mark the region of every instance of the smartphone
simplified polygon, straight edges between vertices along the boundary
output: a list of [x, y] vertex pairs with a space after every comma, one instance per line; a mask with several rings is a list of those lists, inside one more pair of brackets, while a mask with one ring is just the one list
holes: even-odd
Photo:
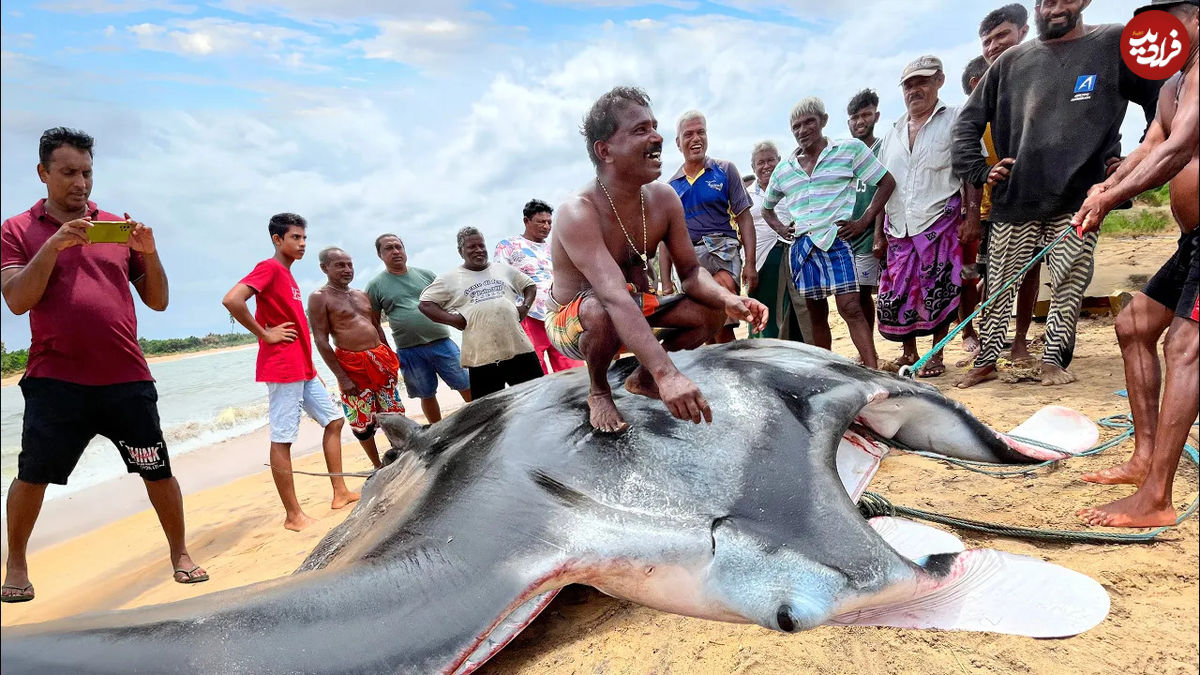
[[88, 230], [89, 239], [91, 243], [127, 243], [131, 232], [133, 228], [133, 224], [127, 221], [91, 221], [92, 225]]

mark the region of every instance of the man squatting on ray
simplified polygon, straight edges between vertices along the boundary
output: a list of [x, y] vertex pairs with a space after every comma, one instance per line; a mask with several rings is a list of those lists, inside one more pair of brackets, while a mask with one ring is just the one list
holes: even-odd
[[[763, 330], [769, 312], [758, 300], [738, 297], [715, 282], [699, 264], [689, 237], [681, 201], [671, 186], [656, 182], [661, 173], [662, 139], [645, 93], [633, 87], [616, 87], [596, 100], [581, 126], [590, 158], [597, 169], [597, 179], [560, 207], [558, 233], [553, 242], [554, 279], [545, 326], [552, 345], [566, 356], [586, 361], [591, 382], [588, 402], [592, 427], [605, 432], [622, 431], [627, 425], [614, 405], [607, 377], [608, 367], [622, 346], [635, 354], [640, 364], [624, 383], [629, 392], [661, 399], [674, 417], [695, 422], [712, 421], [712, 411], [699, 389], [675, 367], [666, 352], [697, 347], [719, 330], [727, 317], [751, 322], [754, 330]], [[682, 294], [660, 299], [649, 291], [649, 255], [664, 241], [681, 280]], [[650, 326], [680, 328], [660, 345]]]
[[[1092, 188], [1072, 222], [1086, 232], [1097, 231], [1108, 212], [1126, 200], [1168, 181], [1172, 214], [1181, 229], [1178, 250], [1117, 317], [1116, 330], [1123, 357], [1135, 439], [1134, 455], [1127, 463], [1081, 477], [1087, 482], [1138, 485], [1134, 494], [1108, 504], [1077, 512], [1088, 524], [1121, 527], [1152, 527], [1175, 524], [1177, 515], [1172, 500], [1172, 484], [1184, 444], [1200, 406], [1197, 395], [1200, 372], [1198, 337], [1200, 273], [1200, 189], [1200, 90], [1197, 67], [1200, 9], [1198, 0], [1170, 3], [1160, 1], [1136, 10], [1163, 9], [1178, 17], [1186, 27], [1191, 47], [1182, 71], [1168, 80], [1159, 91], [1157, 113], [1144, 140], [1108, 179]], [[1160, 408], [1158, 398], [1163, 381], [1156, 346], [1164, 332], [1167, 375]]]

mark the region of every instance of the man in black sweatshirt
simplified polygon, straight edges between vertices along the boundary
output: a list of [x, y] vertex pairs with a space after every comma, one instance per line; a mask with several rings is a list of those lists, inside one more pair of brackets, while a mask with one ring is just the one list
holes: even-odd
[[[975, 185], [992, 184], [992, 204], [989, 252], [989, 292], [1016, 276], [1037, 253], [1070, 226], [1070, 218], [1083, 202], [1090, 187], [1106, 177], [1106, 160], [1120, 144], [1120, 129], [1129, 101], [1142, 105], [1148, 122], [1153, 119], [1159, 82], [1142, 79], [1131, 72], [1120, 57], [1121, 24], [1084, 26], [1082, 14], [1090, 0], [1037, 0], [1034, 12], [1039, 38], [1006, 50], [990, 67], [960, 113], [953, 135], [954, 172]], [[1067, 384], [1076, 378], [1066, 370], [1073, 355], [1077, 319], [1084, 292], [1091, 281], [1097, 233], [1090, 232], [1081, 237], [1071, 233], [1045, 256], [1052, 287], [1042, 363], [1042, 385]], [[996, 363], [1005, 339], [1015, 289], [1013, 285], [984, 310], [980, 329], [982, 346], [972, 369], [957, 385], [963, 388], [994, 378]], [[999, 162], [989, 170], [979, 140], [990, 122]]]

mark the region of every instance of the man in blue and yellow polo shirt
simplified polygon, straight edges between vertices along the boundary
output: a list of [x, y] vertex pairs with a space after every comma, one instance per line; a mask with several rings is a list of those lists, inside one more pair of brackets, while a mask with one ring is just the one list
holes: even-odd
[[[706, 119], [697, 111], [688, 111], [678, 119], [676, 143], [684, 157], [684, 163], [669, 181], [683, 203], [688, 232], [699, 262], [719, 284], [735, 294], [739, 292], [739, 281], [751, 292], [757, 284], [755, 229], [750, 211], [751, 201], [738, 170], [731, 162], [708, 157]], [[664, 293], [673, 291], [670, 257], [660, 250]], [[733, 325], [726, 325], [715, 337], [715, 342], [727, 342], [733, 340]]]

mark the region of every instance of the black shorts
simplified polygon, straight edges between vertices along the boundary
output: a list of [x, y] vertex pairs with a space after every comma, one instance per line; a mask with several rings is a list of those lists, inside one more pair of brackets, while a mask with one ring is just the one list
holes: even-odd
[[1181, 235], [1177, 250], [1158, 272], [1148, 281], [1143, 291], [1149, 298], [1174, 311], [1176, 316], [1196, 321], [1197, 298], [1200, 291], [1200, 229]]
[[172, 477], [166, 445], [161, 431], [157, 405], [157, 394], [154, 382], [147, 381], [98, 386], [81, 385], [56, 379], [27, 377], [19, 381], [25, 403], [21, 451], [18, 458], [18, 478], [24, 482], [65, 484], [89, 442], [97, 435], [105, 436], [116, 445], [130, 473], [137, 473], [150, 482]]
[[543, 376], [543, 371], [535, 353], [527, 352], [496, 363], [467, 368], [470, 380], [471, 396], [473, 400], [501, 390], [507, 385], [515, 385]]

